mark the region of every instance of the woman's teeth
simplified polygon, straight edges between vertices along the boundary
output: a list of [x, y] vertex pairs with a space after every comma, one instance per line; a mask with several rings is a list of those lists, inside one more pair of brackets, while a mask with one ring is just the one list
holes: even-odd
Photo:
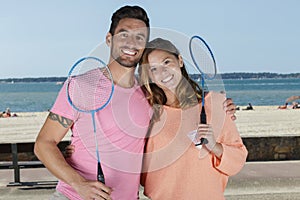
[[170, 75], [172, 76], [167, 77], [160, 82], [165, 83], [166, 83], [173, 79], [174, 75]]

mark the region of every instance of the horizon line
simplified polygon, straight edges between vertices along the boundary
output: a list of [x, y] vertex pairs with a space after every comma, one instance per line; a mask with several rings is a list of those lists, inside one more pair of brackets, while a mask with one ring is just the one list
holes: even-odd
[[[225, 72], [223, 73], [217, 73], [220, 75], [237, 74], [243, 74], [247, 75], [251, 74], [256, 75], [268, 74], [273, 75], [279, 75], [277, 76], [284, 75], [284, 76], [291, 75], [300, 75], [300, 72], [283, 73], [271, 72]], [[42, 79], [59, 78], [67, 78], [67, 76], [35, 76], [37, 77], [31, 76], [33, 77], [19, 77], [1, 78], [0, 76], [0, 80], [2, 81], [4, 80], [19, 79]], [[192, 75], [200, 75], [200, 73], [192, 73], [194, 74], [189, 74]]]

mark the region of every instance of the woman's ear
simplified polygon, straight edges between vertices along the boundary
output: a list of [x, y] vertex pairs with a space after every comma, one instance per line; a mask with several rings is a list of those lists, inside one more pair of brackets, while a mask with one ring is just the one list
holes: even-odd
[[111, 33], [107, 33], [106, 38], [106, 43], [110, 48], [111, 44], [112, 37]]
[[184, 61], [183, 63], [183, 59], [181, 55], [179, 55], [178, 58], [180, 67], [183, 67]]

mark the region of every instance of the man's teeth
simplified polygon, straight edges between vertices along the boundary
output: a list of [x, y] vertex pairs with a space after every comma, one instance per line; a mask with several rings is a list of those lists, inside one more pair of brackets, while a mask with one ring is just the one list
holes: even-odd
[[124, 50], [121, 51], [125, 54], [132, 55], [132, 56], [136, 54], [136, 52], [134, 51], [132, 51], [124, 49]]
[[166, 78], [161, 81], [163, 83], [165, 83], [171, 80], [172, 78], [173, 80], [174, 75], [172, 75]]

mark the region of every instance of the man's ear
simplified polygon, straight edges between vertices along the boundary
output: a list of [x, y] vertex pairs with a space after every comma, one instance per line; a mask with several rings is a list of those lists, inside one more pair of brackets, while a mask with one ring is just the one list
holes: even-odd
[[107, 33], [106, 38], [106, 43], [110, 48], [111, 44], [112, 37], [111, 33]]

